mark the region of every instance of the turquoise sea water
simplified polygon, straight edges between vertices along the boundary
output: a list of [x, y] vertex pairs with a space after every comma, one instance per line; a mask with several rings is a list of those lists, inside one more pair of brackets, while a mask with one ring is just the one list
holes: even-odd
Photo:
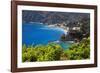
[[[49, 43], [50, 42], [56, 41], [60, 40], [61, 35], [65, 33], [63, 29], [62, 28], [54, 27], [50, 27], [44, 24], [36, 23], [24, 23], [22, 26], [22, 44], [26, 44], [26, 46], [31, 45], [39, 45], [40, 44], [45, 45]], [[60, 44], [62, 48], [68, 48], [70, 45], [70, 43], [66, 42], [67, 43], [63, 42], [58, 43]]]

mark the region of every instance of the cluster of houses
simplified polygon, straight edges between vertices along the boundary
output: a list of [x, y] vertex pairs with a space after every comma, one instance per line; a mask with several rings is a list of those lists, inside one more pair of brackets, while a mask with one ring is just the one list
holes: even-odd
[[67, 31], [71, 31], [71, 30], [75, 31], [73, 30], [77, 31], [76, 30], [79, 31], [80, 31], [80, 24], [81, 23], [77, 22], [66, 24], [64, 21], [63, 23], [53, 24], [54, 26], [62, 28]]

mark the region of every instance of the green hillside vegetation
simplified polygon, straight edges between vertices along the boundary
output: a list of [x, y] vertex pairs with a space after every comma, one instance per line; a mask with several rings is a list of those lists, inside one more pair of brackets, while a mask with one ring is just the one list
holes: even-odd
[[86, 38], [88, 39], [83, 39], [80, 43], [74, 44], [68, 49], [64, 51], [64, 55], [68, 58], [66, 59], [72, 60], [76, 60], [89, 59], [90, 57], [90, 38]]
[[42, 61], [50, 61], [65, 60], [74, 60], [89, 59], [90, 57], [90, 38], [85, 38], [87, 39], [83, 39], [81, 42], [73, 44], [73, 45], [68, 48], [70, 49], [65, 50], [58, 44], [54, 43], [50, 43], [46, 45], [44, 45], [30, 46], [26, 47], [25, 43], [22, 48], [22, 60], [23, 62], [27, 62]]
[[[50, 12], [46, 11], [35, 11], [27, 10], [23, 10], [22, 13], [22, 18], [23, 22], [38, 22], [46, 24], [60, 24], [64, 22], [65, 22], [65, 23], [70, 25], [70, 22], [75, 22], [80, 21], [78, 22], [83, 21], [83, 18], [87, 19], [90, 18], [90, 14], [88, 13], [81, 13], [67, 12], [56, 12], [48, 11]], [[76, 26], [72, 24], [71, 26]]]

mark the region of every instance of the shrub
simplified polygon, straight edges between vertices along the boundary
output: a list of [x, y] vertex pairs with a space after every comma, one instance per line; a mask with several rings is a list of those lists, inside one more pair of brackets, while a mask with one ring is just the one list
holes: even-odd
[[75, 60], [88, 59], [90, 58], [90, 38], [86, 38], [88, 39], [83, 39], [80, 43], [76, 44], [73, 44], [70, 48], [65, 51], [64, 52], [64, 53], [67, 58], [67, 59], [71, 60]]
[[25, 49], [24, 46], [26, 45], [23, 45], [23, 49], [21, 50], [23, 50], [22, 55], [23, 62], [28, 61], [30, 62], [35, 61], [51, 61], [60, 60], [60, 55], [62, 54], [63, 50], [60, 46], [60, 45], [54, 43], [50, 43], [47, 45], [40, 45], [34, 46], [30, 48], [30, 47]]
[[28, 61], [26, 62], [41, 61], [49, 61], [64, 60], [76, 60], [89, 59], [90, 57], [90, 38], [84, 38], [86, 39], [81, 39], [83, 40], [78, 43], [74, 44], [69, 47], [70, 48], [66, 50], [62, 49], [60, 45], [55, 43], [50, 43], [46, 45], [39, 45], [26, 47], [25, 43], [22, 48], [22, 61], [24, 62]]

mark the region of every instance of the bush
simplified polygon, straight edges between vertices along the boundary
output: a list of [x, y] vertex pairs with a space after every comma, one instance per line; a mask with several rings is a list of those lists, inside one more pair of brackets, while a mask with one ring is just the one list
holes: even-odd
[[60, 55], [62, 54], [63, 50], [60, 46], [60, 45], [53, 43], [51, 43], [47, 45], [40, 45], [34, 46], [30, 48], [26, 48], [28, 49], [24, 48], [25, 45], [23, 45], [23, 49], [22, 56], [23, 62], [28, 61], [30, 62], [35, 61], [51, 61], [60, 60]]
[[90, 38], [86, 38], [88, 39], [84, 39], [79, 43], [77, 44], [73, 44], [68, 50], [64, 51], [65, 56], [66, 54], [67, 59], [71, 60], [75, 60], [88, 59], [90, 58]]
[[62, 49], [60, 45], [55, 43], [50, 43], [46, 45], [39, 45], [28, 47], [26, 47], [25, 43], [22, 48], [22, 61], [25, 62], [41, 61], [49, 61], [64, 60], [76, 60], [89, 59], [90, 57], [90, 38], [84, 38], [86, 39], [81, 39], [83, 40], [78, 43], [74, 44], [69, 47], [70, 48], [66, 50]]

